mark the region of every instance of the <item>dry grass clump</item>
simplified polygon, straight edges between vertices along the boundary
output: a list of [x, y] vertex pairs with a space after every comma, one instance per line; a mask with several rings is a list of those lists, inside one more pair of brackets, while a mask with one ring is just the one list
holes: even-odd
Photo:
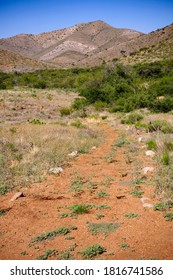
[[150, 145], [153, 143], [155, 144], [154, 149], [156, 153], [157, 164], [158, 166], [156, 175], [155, 179], [157, 188], [156, 189], [156, 193], [163, 197], [169, 198], [173, 198], [173, 139], [172, 134], [165, 134], [159, 131], [155, 133], [153, 133], [152, 139], [155, 139], [151, 141], [149, 141]]
[[100, 134], [90, 128], [78, 128], [70, 126], [63, 126], [56, 124], [41, 124], [43, 125], [28, 123], [13, 126], [9, 124], [5, 126], [1, 126], [0, 135], [0, 194], [4, 194], [14, 186], [18, 185], [22, 185], [32, 181], [41, 181], [50, 169], [48, 168], [62, 166], [65, 162], [69, 152], [82, 150], [86, 152], [93, 146], [97, 146], [101, 139]]

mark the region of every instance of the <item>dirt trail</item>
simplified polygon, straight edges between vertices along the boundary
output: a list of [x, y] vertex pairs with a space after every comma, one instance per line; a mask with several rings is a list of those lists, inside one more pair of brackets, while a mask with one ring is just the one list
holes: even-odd
[[[0, 216], [0, 259], [34, 259], [43, 254], [45, 250], [50, 249], [55, 250], [59, 253], [53, 255], [50, 259], [65, 258], [82, 259], [80, 251], [93, 244], [98, 244], [106, 248], [106, 252], [96, 257], [96, 259], [173, 259], [173, 254], [172, 248], [173, 242], [173, 227], [171, 222], [167, 222], [160, 211], [154, 211], [149, 207], [144, 207], [141, 198], [132, 196], [129, 191], [138, 190], [139, 186], [143, 192], [142, 197], [147, 197], [146, 203], [154, 204], [159, 201], [154, 194], [154, 185], [152, 182], [153, 173], [148, 172], [143, 181], [141, 172], [142, 168], [147, 166], [154, 167], [154, 161], [151, 157], [147, 157], [142, 143], [138, 143], [138, 135], [134, 134], [126, 135], [125, 140], [122, 138], [121, 127], [114, 128], [104, 123], [99, 125], [105, 136], [105, 142], [99, 146], [96, 150], [92, 150], [89, 154], [82, 154], [71, 160], [62, 173], [58, 176], [49, 176], [44, 182], [33, 184], [30, 189], [23, 190], [24, 196], [10, 203], [13, 192], [0, 197], [0, 209], [9, 209], [8, 214]], [[65, 235], [60, 235], [53, 238], [31, 244], [31, 240], [35, 237], [46, 232], [55, 230], [61, 227], [68, 227], [75, 226], [78, 228]], [[88, 204], [92, 206], [88, 213], [74, 215], [70, 215], [71, 211], [67, 208], [74, 204]], [[95, 224], [100, 224], [101, 229], [106, 231], [107, 234], [97, 233], [97, 228]], [[109, 233], [108, 223], [117, 227]], [[89, 231], [89, 228], [93, 228], [95, 234]], [[132, 217], [130, 213], [133, 213], [137, 215]], [[106, 204], [109, 208], [103, 208]], [[125, 216], [126, 213], [129, 217]]]

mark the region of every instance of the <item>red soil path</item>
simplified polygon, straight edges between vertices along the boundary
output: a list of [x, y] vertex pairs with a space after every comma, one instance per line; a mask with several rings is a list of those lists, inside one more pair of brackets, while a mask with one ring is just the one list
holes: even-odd
[[[137, 141], [138, 135], [130, 134], [126, 137], [130, 142], [118, 148], [114, 145], [121, 133], [121, 128], [113, 128], [105, 124], [100, 124], [100, 128], [103, 132], [106, 140], [97, 149], [92, 151], [88, 154], [83, 154], [76, 157], [75, 160], [69, 160], [69, 163], [64, 170], [59, 176], [49, 176], [44, 182], [33, 184], [29, 189], [23, 189], [24, 196], [12, 202], [9, 201], [15, 192], [6, 194], [0, 197], [0, 209], [9, 209], [8, 214], [0, 216], [0, 259], [35, 259], [47, 249], [53, 249], [58, 251], [59, 255], [52, 256], [51, 259], [57, 259], [63, 252], [67, 251], [69, 247], [74, 245], [74, 249], [71, 253], [74, 259], [82, 259], [80, 251], [93, 244], [99, 244], [106, 248], [106, 252], [95, 258], [108, 260], [115, 259], [173, 259], [173, 253], [172, 247], [173, 243], [173, 228], [172, 223], [165, 220], [163, 213], [143, 206], [140, 198], [132, 196], [129, 192], [134, 189], [134, 182], [135, 176], [141, 177], [141, 171], [143, 167], [150, 166], [154, 166], [155, 163], [153, 159], [145, 155], [146, 149], [142, 147], [143, 144]], [[78, 227], [66, 235], [61, 235], [49, 240], [47, 239], [41, 242], [37, 242], [30, 246], [31, 240], [38, 235], [54, 230], [63, 226], [69, 227], [71, 225]], [[145, 202], [154, 204], [159, 201], [154, 192], [155, 187], [152, 181], [153, 174], [148, 173], [144, 183], [138, 183], [144, 192], [142, 196], [150, 199]], [[89, 223], [103, 223], [101, 222], [118, 223], [119, 227], [115, 231], [111, 232], [106, 236], [101, 233], [93, 235], [88, 229]], [[90, 204], [94, 206], [88, 213], [62, 218], [60, 214], [71, 211], [67, 207], [74, 204]], [[83, 188], [80, 193], [71, 189], [75, 179]], [[133, 218], [128, 218], [123, 215], [129, 213], [134, 213], [139, 215]], [[98, 206], [105, 204], [111, 208], [105, 209], [98, 209]], [[121, 244], [128, 244], [127, 248], [123, 250]], [[101, 196], [105, 192], [109, 196]]]

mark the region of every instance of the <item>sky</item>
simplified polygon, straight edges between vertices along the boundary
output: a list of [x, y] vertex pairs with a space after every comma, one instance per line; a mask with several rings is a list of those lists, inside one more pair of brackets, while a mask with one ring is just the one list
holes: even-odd
[[55, 30], [72, 26], [76, 24], [98, 20], [102, 20], [116, 28], [127, 28], [132, 29], [146, 33], [148, 33], [157, 29], [173, 23], [173, 0], [119, 0], [84, 0], [86, 1], [78, 0], [31, 0], [27, 1], [17, 0], [0, 0], [0, 38], [4, 38], [16, 35], [21, 33], [32, 34], [36, 34]]

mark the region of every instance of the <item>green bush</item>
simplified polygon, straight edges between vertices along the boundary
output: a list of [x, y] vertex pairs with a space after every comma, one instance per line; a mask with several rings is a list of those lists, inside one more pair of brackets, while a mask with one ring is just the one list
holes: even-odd
[[143, 116], [141, 114], [137, 113], [131, 113], [131, 115], [130, 113], [126, 119], [122, 119], [121, 122], [123, 124], [134, 124], [138, 122], [143, 119]]
[[164, 152], [161, 157], [161, 161], [163, 165], [169, 165], [171, 160], [170, 156], [168, 152]]
[[152, 122], [150, 122], [147, 126], [147, 130], [149, 130], [149, 132], [158, 131], [160, 131], [164, 133], [171, 133], [173, 132], [173, 128], [171, 124], [168, 122], [164, 120], [156, 120]]
[[97, 101], [93, 104], [96, 111], [101, 111], [109, 105], [107, 103], [100, 100], [98, 101]]
[[71, 113], [70, 109], [66, 107], [64, 107], [60, 109], [60, 113], [61, 117], [70, 115]]
[[153, 210], [156, 211], [164, 211], [168, 210], [173, 207], [173, 202], [171, 201], [168, 201], [164, 202], [157, 203], [153, 206]]
[[150, 140], [146, 142], [147, 148], [147, 149], [152, 150], [156, 150], [157, 148], [157, 144], [155, 140]]
[[87, 106], [87, 100], [83, 98], [79, 98], [75, 99], [75, 100], [72, 105], [72, 109], [78, 110], [82, 109]]

